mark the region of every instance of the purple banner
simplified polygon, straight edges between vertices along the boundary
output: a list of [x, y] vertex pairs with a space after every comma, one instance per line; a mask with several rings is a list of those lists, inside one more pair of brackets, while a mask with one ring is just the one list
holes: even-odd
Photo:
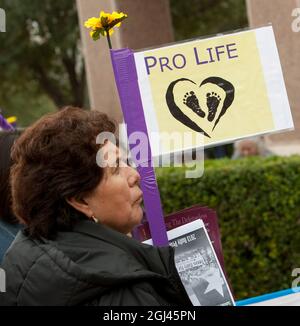
[[8, 123], [4, 117], [0, 114], [0, 128], [6, 131], [11, 131], [15, 129]]
[[[139, 88], [137, 75], [133, 51], [129, 49], [121, 49], [119, 50], [111, 50], [111, 57], [117, 86], [124, 118], [127, 125], [127, 130], [128, 136], [134, 132], [142, 132], [147, 135], [149, 140]], [[138, 171], [141, 176], [141, 186], [144, 196], [144, 202], [146, 214], [150, 229], [154, 245], [159, 246], [168, 246], [168, 241], [161, 203], [155, 172], [153, 167], [151, 149], [148, 141], [148, 146], [147, 157], [143, 157], [140, 159], [144, 162], [148, 162], [147, 167], [138, 166]], [[130, 149], [134, 146], [130, 145]]]

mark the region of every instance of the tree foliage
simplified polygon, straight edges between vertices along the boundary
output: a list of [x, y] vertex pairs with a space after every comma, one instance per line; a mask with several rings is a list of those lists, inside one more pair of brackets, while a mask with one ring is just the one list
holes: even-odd
[[62, 0], [58, 1], [46, 0], [3, 0], [1, 6], [6, 10], [7, 32], [1, 34], [0, 61], [1, 68], [0, 76], [5, 92], [1, 91], [1, 99], [12, 95], [12, 89], [19, 91], [29, 86], [32, 93], [46, 94], [57, 107], [68, 104], [82, 106], [84, 102], [85, 90], [85, 74], [80, 42], [80, 38], [76, 4], [76, 0]]
[[248, 25], [246, 6], [245, 0], [170, 0], [171, 10], [176, 40], [186, 39], [219, 33], [247, 27]]

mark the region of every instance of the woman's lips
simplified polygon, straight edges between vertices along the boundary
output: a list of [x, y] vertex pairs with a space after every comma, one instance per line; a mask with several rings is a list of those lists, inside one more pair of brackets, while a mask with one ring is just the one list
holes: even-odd
[[140, 204], [143, 200], [143, 193], [141, 193], [138, 197], [136, 201], [133, 203], [137, 203]]

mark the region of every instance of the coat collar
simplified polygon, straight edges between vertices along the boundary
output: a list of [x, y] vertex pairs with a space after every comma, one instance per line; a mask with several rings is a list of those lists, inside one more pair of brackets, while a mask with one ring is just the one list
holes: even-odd
[[154, 272], [164, 276], [168, 276], [174, 272], [174, 250], [171, 246], [163, 247], [157, 247], [144, 244], [126, 235], [112, 229], [100, 223], [96, 223], [88, 220], [84, 220], [77, 223], [74, 228], [74, 232], [80, 233], [99, 240], [118, 248], [135, 259], [146, 268], [151, 270]]

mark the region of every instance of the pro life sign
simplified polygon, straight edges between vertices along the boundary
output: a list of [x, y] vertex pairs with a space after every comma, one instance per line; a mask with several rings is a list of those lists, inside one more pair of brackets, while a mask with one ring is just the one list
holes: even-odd
[[[261, 28], [223, 35], [205, 39], [201, 39], [178, 43], [162, 47], [134, 52], [134, 60], [138, 78], [138, 86], [143, 106], [143, 111], [149, 134], [153, 132], [162, 133], [178, 132], [183, 133], [188, 131], [204, 134], [204, 147], [227, 143], [243, 138], [280, 131], [293, 129], [293, 124], [279, 57], [272, 26], [267, 26]], [[179, 145], [174, 148], [160, 148], [152, 141], [152, 152], [154, 156], [188, 149]], [[198, 148], [197, 143], [190, 147]]]
[[[143, 132], [149, 138], [148, 155], [144, 155], [141, 161], [150, 163], [153, 158], [162, 157], [171, 153], [178, 154], [204, 147], [213, 146], [252, 136], [293, 129], [294, 127], [273, 30], [271, 26], [203, 39], [198, 39], [146, 50], [136, 51], [127, 48], [111, 51], [112, 64], [128, 135], [137, 132]], [[144, 202], [154, 244], [159, 246], [168, 244], [158, 188], [154, 168], [140, 166], [139, 171], [142, 181], [141, 185], [144, 195]], [[164, 134], [170, 135], [176, 131], [183, 140], [185, 134], [191, 134], [190, 141], [161, 143]], [[201, 143], [196, 141], [195, 135], [202, 135]], [[151, 135], [158, 135], [158, 141]]]
[[6, 32], [6, 14], [4, 9], [0, 8], [0, 32]]

